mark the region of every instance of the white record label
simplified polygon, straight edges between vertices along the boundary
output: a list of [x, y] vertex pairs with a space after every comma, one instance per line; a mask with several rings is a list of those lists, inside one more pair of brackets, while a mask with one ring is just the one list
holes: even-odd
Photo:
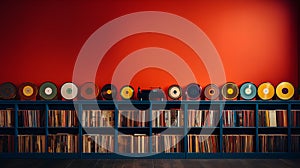
[[52, 88], [48, 87], [47, 88], [46, 87], [44, 91], [46, 95], [51, 95], [53, 91]]

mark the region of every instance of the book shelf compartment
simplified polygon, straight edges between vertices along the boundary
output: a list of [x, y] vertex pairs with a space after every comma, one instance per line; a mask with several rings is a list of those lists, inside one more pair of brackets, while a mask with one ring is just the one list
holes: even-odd
[[[82, 101], [0, 101], [0, 156], [4, 158], [123, 158], [133, 157], [150, 158], [256, 158], [260, 156], [270, 158], [300, 158], [300, 101], [294, 101], [181, 101], [155, 102], [141, 101], [100, 101], [94, 102]], [[269, 145], [275, 141], [275, 145]]]

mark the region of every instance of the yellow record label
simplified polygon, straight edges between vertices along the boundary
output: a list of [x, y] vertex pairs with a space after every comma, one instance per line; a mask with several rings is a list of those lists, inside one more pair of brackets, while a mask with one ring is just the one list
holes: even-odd
[[233, 91], [234, 92], [232, 88], [229, 88], [227, 91], [227, 93], [231, 95], [232, 93], [233, 95]]
[[258, 96], [263, 100], [268, 100], [272, 98], [274, 96], [275, 92], [274, 86], [271, 83], [267, 82], [265, 83], [263, 83], [259, 85], [258, 90]]
[[105, 92], [108, 94], [112, 94], [112, 91], [110, 89]]
[[34, 89], [30, 86], [25, 86], [23, 89], [23, 94], [28, 97], [32, 96], [34, 92]]
[[287, 100], [291, 99], [294, 95], [294, 88], [292, 84], [288, 82], [281, 82], [281, 83], [277, 85], [276, 90], [276, 94], [279, 99], [283, 100]]

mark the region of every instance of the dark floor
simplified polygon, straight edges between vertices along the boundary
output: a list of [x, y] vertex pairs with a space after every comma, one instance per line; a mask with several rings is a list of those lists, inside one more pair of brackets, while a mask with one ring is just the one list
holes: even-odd
[[161, 159], [153, 160], [149, 159], [145, 160], [140, 159], [132, 160], [91, 160], [87, 159], [83, 160], [77, 159], [6, 159], [0, 159], [0, 168], [18, 168], [22, 167], [35, 168], [71, 168], [181, 168], [183, 167], [192, 168], [249, 168], [251, 167], [258, 168], [264, 167], [269, 168], [300, 168], [300, 159], [295, 160], [281, 159], [275, 160], [277, 159], [196, 159], [187, 159], [183, 160], [179, 159], [169, 160]]

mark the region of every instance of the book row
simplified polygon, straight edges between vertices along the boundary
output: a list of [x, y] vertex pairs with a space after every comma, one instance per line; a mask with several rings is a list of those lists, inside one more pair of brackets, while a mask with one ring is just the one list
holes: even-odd
[[83, 110], [82, 117], [82, 122], [81, 120], [82, 127], [110, 127], [114, 126], [114, 110]]
[[[288, 138], [286, 134], [258, 134], [259, 141], [255, 143], [255, 136], [246, 134], [244, 135], [231, 134], [222, 136], [222, 153], [248, 153], [255, 152], [255, 144], [258, 143], [259, 148], [259, 152], [288, 152]], [[56, 134], [50, 134], [47, 138], [48, 142], [46, 146], [46, 135], [20, 135], [17, 137], [18, 141], [18, 153], [78, 153], [79, 149], [79, 142], [78, 135], [61, 133]], [[114, 135], [92, 134], [87, 134], [82, 136], [82, 153], [113, 153], [115, 150], [115, 140]], [[220, 153], [220, 136], [216, 135], [210, 135], [188, 134], [187, 137], [187, 147], [186, 151], [189, 153]], [[152, 139], [152, 153], [173, 153], [184, 152], [184, 136], [180, 135], [153, 134], [151, 137]], [[117, 149], [119, 153], [150, 153], [149, 149], [150, 137], [144, 134], [134, 134], [130, 135], [119, 135], [117, 141], [118, 145]], [[0, 135], [0, 153], [14, 152], [14, 136], [10, 135]], [[300, 135], [291, 135], [291, 152], [300, 152]]]
[[[169, 110], [152, 110], [152, 127], [184, 127], [184, 111], [180, 109], [171, 109]], [[254, 110], [223, 110], [222, 115], [223, 127], [255, 127], [255, 114]], [[115, 125], [114, 118], [114, 110], [83, 110], [81, 122], [82, 127], [112, 127]], [[188, 110], [188, 127], [215, 127], [219, 126], [220, 115], [218, 110]], [[118, 110], [118, 127], [149, 127], [149, 110]], [[79, 124], [77, 113], [75, 110], [48, 110], [48, 127], [77, 127]], [[288, 127], [288, 119], [287, 110], [258, 110], [258, 126], [263, 127]], [[46, 112], [42, 110], [18, 110], [18, 127], [45, 127], [45, 119]], [[9, 109], [5, 110], [0, 110], [0, 127], [14, 127], [14, 111]], [[292, 127], [300, 127], [300, 110], [291, 110], [291, 118], [290, 122]]]
[[287, 127], [288, 125], [288, 121], [287, 110], [259, 110], [258, 114], [259, 116], [259, 122], [258, 120], [259, 126], [264, 127]]
[[220, 115], [218, 110], [188, 110], [188, 126], [191, 127], [217, 127], [220, 119]]
[[18, 126], [21, 127], [41, 127], [45, 126], [45, 113], [44, 111], [36, 110], [19, 110], [18, 113]]
[[149, 127], [149, 111], [143, 110], [138, 110], [140, 111], [134, 110], [120, 110], [119, 113], [119, 117], [118, 126], [121, 127]]
[[152, 127], [183, 127], [184, 125], [184, 111], [179, 109], [173, 109], [169, 110], [153, 110], [152, 113]]
[[77, 127], [78, 125], [78, 121], [77, 112], [74, 110], [49, 110], [48, 113], [48, 126], [51, 127]]
[[254, 127], [255, 125], [255, 114], [254, 110], [224, 110], [223, 113], [223, 126], [226, 127]]
[[14, 122], [12, 110], [8, 109], [9, 110], [0, 110], [0, 127], [13, 127]]

